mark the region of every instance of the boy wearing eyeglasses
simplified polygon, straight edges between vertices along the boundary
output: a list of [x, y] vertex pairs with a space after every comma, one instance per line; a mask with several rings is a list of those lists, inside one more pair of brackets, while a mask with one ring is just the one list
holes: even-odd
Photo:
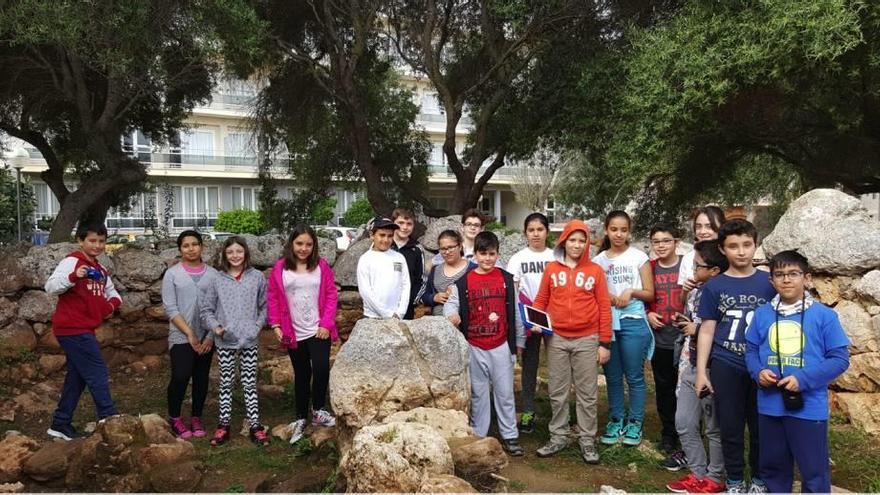
[[669, 462], [664, 462], [664, 466], [671, 470], [679, 470], [684, 464], [676, 461], [683, 456], [670, 456], [677, 451], [678, 441], [675, 424], [676, 404], [677, 362], [675, 348], [683, 334], [674, 324], [674, 316], [683, 311], [684, 305], [681, 296], [682, 287], [677, 284], [681, 260], [676, 251], [678, 235], [675, 228], [666, 224], [658, 224], [651, 228], [649, 235], [652, 253], [657, 257], [651, 263], [655, 293], [655, 300], [648, 304], [647, 320], [653, 330], [655, 339], [655, 349], [651, 360], [656, 394], [656, 404], [662, 427], [661, 432], [660, 450], [669, 455]]
[[849, 367], [848, 340], [835, 312], [813, 298], [806, 288], [811, 279], [807, 258], [794, 251], [784, 251], [775, 255], [770, 261], [771, 281], [779, 295], [757, 309], [746, 334], [747, 345], [746, 360], [750, 376], [758, 383], [758, 423], [760, 431], [760, 464], [768, 490], [773, 493], [792, 492], [794, 461], [801, 475], [803, 492], [820, 493], [831, 492], [827, 424], [829, 410], [827, 387]]

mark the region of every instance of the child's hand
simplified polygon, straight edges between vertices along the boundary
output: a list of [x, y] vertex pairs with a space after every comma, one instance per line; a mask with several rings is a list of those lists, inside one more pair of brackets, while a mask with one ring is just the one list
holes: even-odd
[[459, 326], [461, 322], [461, 318], [458, 314], [454, 314], [447, 317], [447, 318], [455, 327]]
[[696, 323], [690, 322], [684, 322], [680, 323], [676, 323], [676, 325], [684, 335], [688, 336], [692, 336], [696, 334], [697, 328]]
[[769, 387], [777, 385], [778, 379], [772, 371], [768, 369], [764, 369], [759, 372], [758, 382], [761, 387]]
[[627, 306], [631, 302], [632, 296], [632, 289], [627, 289], [620, 294], [620, 295], [616, 297], [614, 304], [617, 308], [621, 309]]
[[81, 265], [75, 270], [75, 274], [78, 279], [81, 279], [86, 277], [87, 273], [87, 268], [85, 265]]
[[199, 353], [200, 354], [205, 354], [209, 353], [212, 349], [213, 345], [213, 339], [211, 339], [205, 338], [201, 345], [201, 349]]
[[439, 292], [435, 294], [433, 299], [435, 303], [441, 304], [445, 304], [449, 297], [449, 296], [448, 292]]
[[328, 329], [321, 327], [319, 327], [317, 331], [315, 336], [317, 339], [324, 340], [328, 339], [330, 337], [330, 333]]
[[701, 394], [704, 389], [709, 391], [709, 393], [715, 393], [711, 383], [705, 373], [703, 373], [698, 375], [695, 381], [694, 388], [695, 391], [698, 396]]
[[656, 330], [662, 328], [664, 325], [662, 317], [658, 313], [652, 312], [647, 313], [647, 319], [649, 324], [652, 328]]
[[776, 385], [789, 391], [794, 392], [799, 392], [799, 384], [796, 377], [794, 375], [790, 375], [778, 381]]
[[218, 327], [213, 329], [214, 334], [218, 337], [222, 338], [225, 333], [225, 331], [223, 327], [221, 326]]
[[194, 351], [198, 354], [202, 354], [203, 347], [201, 343], [195, 335], [188, 335], [188, 341]]
[[599, 365], [603, 365], [607, 363], [610, 359], [610, 350], [600, 346], [598, 350], [598, 361]]
[[683, 285], [683, 289], [685, 292], [689, 292], [694, 290], [700, 286], [701, 284], [698, 282], [692, 277], [688, 277], [686, 281], [685, 281]]

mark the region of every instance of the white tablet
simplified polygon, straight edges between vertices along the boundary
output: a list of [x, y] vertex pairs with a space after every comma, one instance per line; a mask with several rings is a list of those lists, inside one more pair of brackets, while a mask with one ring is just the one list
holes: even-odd
[[525, 321], [531, 325], [539, 327], [548, 332], [552, 332], [552, 325], [550, 317], [548, 313], [528, 305], [524, 305], [525, 313]]

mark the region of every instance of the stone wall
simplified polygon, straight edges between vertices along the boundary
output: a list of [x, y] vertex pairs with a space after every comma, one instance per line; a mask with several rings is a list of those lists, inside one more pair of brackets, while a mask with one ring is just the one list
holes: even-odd
[[832, 406], [846, 414], [853, 423], [874, 434], [880, 434], [880, 224], [871, 219], [858, 199], [835, 190], [818, 188], [805, 194], [792, 203], [763, 244], [767, 256], [792, 248], [807, 257], [813, 270], [813, 290], [822, 302], [834, 308], [850, 340], [850, 367], [832, 386]]

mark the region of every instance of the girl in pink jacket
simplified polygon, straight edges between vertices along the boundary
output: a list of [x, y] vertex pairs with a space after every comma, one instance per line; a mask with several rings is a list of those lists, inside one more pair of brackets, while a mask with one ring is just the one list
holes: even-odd
[[295, 396], [296, 420], [290, 425], [293, 431], [290, 441], [293, 445], [303, 436], [311, 399], [312, 405], [311, 417], [313, 426], [335, 426], [335, 419], [325, 408], [329, 377], [329, 362], [331, 342], [339, 339], [335, 322], [338, 297], [332, 270], [327, 261], [319, 256], [318, 241], [314, 229], [300, 223], [291, 233], [284, 247], [283, 255], [274, 266], [268, 283], [268, 321], [283, 348], [287, 349], [295, 374]]

